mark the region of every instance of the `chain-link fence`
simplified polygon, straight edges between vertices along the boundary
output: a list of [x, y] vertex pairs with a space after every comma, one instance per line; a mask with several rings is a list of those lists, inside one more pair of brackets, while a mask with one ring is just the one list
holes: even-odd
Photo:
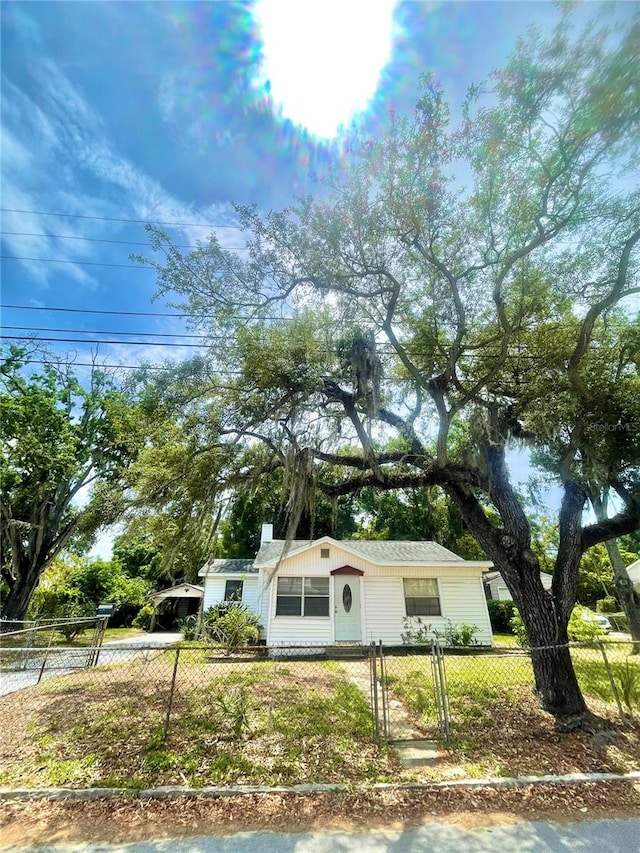
[[[506, 741], [517, 728], [540, 726], [530, 651], [516, 648], [502, 651], [456, 650], [425, 647], [327, 649], [308, 647], [256, 647], [228, 654], [215, 647], [185, 643], [165, 648], [122, 644], [101, 647], [31, 649], [32, 669], [18, 670], [12, 655], [25, 649], [0, 648], [1, 677], [0, 728], [5, 734], [0, 749], [5, 784], [92, 784], [121, 786], [157, 784], [286, 784], [310, 781], [360, 781], [393, 778], [399, 761], [386, 742], [427, 738], [453, 743]], [[577, 678], [590, 707], [607, 714], [627, 716], [640, 712], [640, 658], [631, 654], [631, 643], [611, 643], [570, 647]]]
[[[18, 623], [2, 620], [0, 634], [0, 694], [8, 693], [39, 683], [48, 671], [49, 678], [53, 672], [58, 674], [95, 665], [97, 661], [108, 619], [104, 617], [83, 617], [64, 619], [46, 619], [25, 623]], [[15, 629], [17, 623], [24, 627]]]
[[[385, 649], [381, 696], [386, 706], [381, 716], [387, 720], [385, 731], [390, 739], [431, 738], [464, 737], [469, 733], [500, 726], [507, 732], [510, 725], [523, 721], [525, 710], [533, 712], [538, 704], [534, 693], [535, 683], [530, 650], [516, 647], [506, 650], [442, 649], [437, 646]], [[580, 688], [589, 706], [595, 710], [624, 719], [640, 711], [640, 656], [632, 654], [633, 644], [622, 641], [608, 641], [592, 644], [570, 644], [569, 651]]]

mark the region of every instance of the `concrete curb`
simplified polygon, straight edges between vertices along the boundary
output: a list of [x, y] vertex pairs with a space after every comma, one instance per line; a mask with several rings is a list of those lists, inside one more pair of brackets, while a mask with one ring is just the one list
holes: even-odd
[[543, 784], [568, 785], [617, 781], [640, 782], [640, 770], [624, 774], [606, 773], [577, 773], [558, 776], [532, 776], [487, 778], [428, 783], [378, 783], [371, 785], [321, 784], [306, 784], [269, 787], [263, 786], [207, 787], [197, 788], [186, 786], [164, 786], [141, 790], [110, 788], [71, 789], [65, 788], [15, 789], [0, 788], [0, 801], [19, 800], [67, 800], [84, 801], [108, 799], [162, 799], [185, 796], [224, 797], [264, 794], [339, 793], [351, 793], [385, 791], [464, 789], [484, 787], [512, 787]]

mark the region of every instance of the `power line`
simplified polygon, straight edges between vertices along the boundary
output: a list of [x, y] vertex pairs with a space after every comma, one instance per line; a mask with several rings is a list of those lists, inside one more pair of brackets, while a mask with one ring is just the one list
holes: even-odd
[[[149, 242], [132, 241], [90, 237], [75, 235], [43, 234], [42, 233], [22, 232], [0, 231], [0, 235], [9, 236], [23, 236], [56, 239], [68, 239], [113, 244], [139, 246], [151, 248]], [[235, 251], [244, 251], [248, 250], [248, 246], [225, 246], [227, 247], [220, 247], [224, 250]], [[197, 250], [198, 246], [183, 244], [172, 244], [173, 247], [182, 249]]]
[[39, 258], [23, 256], [18, 256], [0, 255], [0, 259], [19, 261], [26, 261], [50, 263], [75, 264], [84, 265], [91, 265], [105, 267], [113, 267], [146, 270], [156, 270], [156, 267], [152, 266], [98, 262], [78, 260]]
[[149, 337], [188, 338], [206, 339], [208, 335], [203, 335], [176, 333], [167, 333], [136, 331], [71, 329], [44, 327], [31, 327], [11, 325], [5, 325], [1, 328], [15, 331], [69, 333], [120, 335], [135, 335]]
[[123, 222], [141, 224], [150, 224], [165, 225], [179, 227], [195, 227], [218, 228], [238, 229], [239, 225], [223, 224], [169, 222], [150, 219], [134, 219], [119, 217], [109, 217], [58, 212], [50, 212], [19, 209], [0, 208], [0, 212], [11, 213], [17, 213], [52, 216], [92, 220], [118, 222]]
[[[89, 339], [33, 336], [36, 340], [46, 342], [57, 342], [87, 344], [100, 344], [130, 346], [155, 346], [167, 348], [186, 348], [184, 347], [211, 349], [211, 344], [169, 343], [146, 341], [124, 341], [101, 339]], [[11, 340], [24, 341], [26, 336], [10, 335], [2, 335], [0, 339], [7, 340]]]
[[198, 315], [159, 312], [145, 312], [92, 309], [86, 309], [62, 307], [38, 306], [7, 304], [0, 304], [0, 308], [6, 309], [44, 311], [108, 315], [131, 316], [148, 316], [178, 318], [192, 318]]

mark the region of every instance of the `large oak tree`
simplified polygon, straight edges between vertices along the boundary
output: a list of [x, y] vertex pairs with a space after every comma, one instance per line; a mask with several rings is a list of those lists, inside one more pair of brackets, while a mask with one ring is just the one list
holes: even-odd
[[[220, 441], [246, 442], [255, 461], [259, 441], [263, 444], [265, 469], [281, 463], [291, 476], [290, 501], [293, 514], [314, 489], [341, 496], [369, 486], [381, 490], [437, 486], [449, 496], [471, 533], [500, 570], [523, 617], [531, 643], [536, 685], [542, 707], [560, 717], [583, 718], [585, 707], [567, 648], [567, 623], [575, 601], [581, 555], [594, 545], [636, 530], [640, 523], [637, 426], [640, 421], [637, 324], [633, 318], [637, 284], [640, 207], [637, 173], [640, 114], [640, 24], [633, 15], [615, 29], [574, 33], [570, 17], [564, 17], [549, 39], [530, 32], [504, 67], [471, 91], [453, 120], [441, 88], [432, 80], [424, 80], [413, 118], [394, 117], [380, 138], [354, 141], [316, 195], [265, 217], [253, 208], [237, 208], [252, 249], [247, 260], [222, 249], [214, 238], [186, 256], [151, 228], [155, 247], [167, 255], [158, 266], [160, 292], [178, 292], [199, 323], [212, 331], [212, 354], [224, 379], [226, 414], [220, 420]], [[529, 446], [535, 463], [560, 492], [559, 541], [551, 592], [543, 589], [525, 503], [509, 476], [510, 449]], [[616, 514], [585, 524], [585, 509], [593, 483], [616, 494]]]

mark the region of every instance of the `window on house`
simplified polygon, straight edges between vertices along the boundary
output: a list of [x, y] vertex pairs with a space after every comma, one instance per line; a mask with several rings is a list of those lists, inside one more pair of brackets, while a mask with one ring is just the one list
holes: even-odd
[[407, 616], [441, 616], [441, 611], [437, 580], [433, 578], [405, 578], [403, 581], [406, 612]]
[[276, 608], [276, 616], [304, 616], [329, 617], [329, 578], [315, 577], [278, 577]]
[[330, 549], [328, 548], [321, 548], [320, 550], [320, 554], [321, 558], [329, 558], [330, 556]]
[[224, 602], [235, 601], [239, 602], [242, 600], [243, 584], [243, 580], [227, 580], [225, 584]]

